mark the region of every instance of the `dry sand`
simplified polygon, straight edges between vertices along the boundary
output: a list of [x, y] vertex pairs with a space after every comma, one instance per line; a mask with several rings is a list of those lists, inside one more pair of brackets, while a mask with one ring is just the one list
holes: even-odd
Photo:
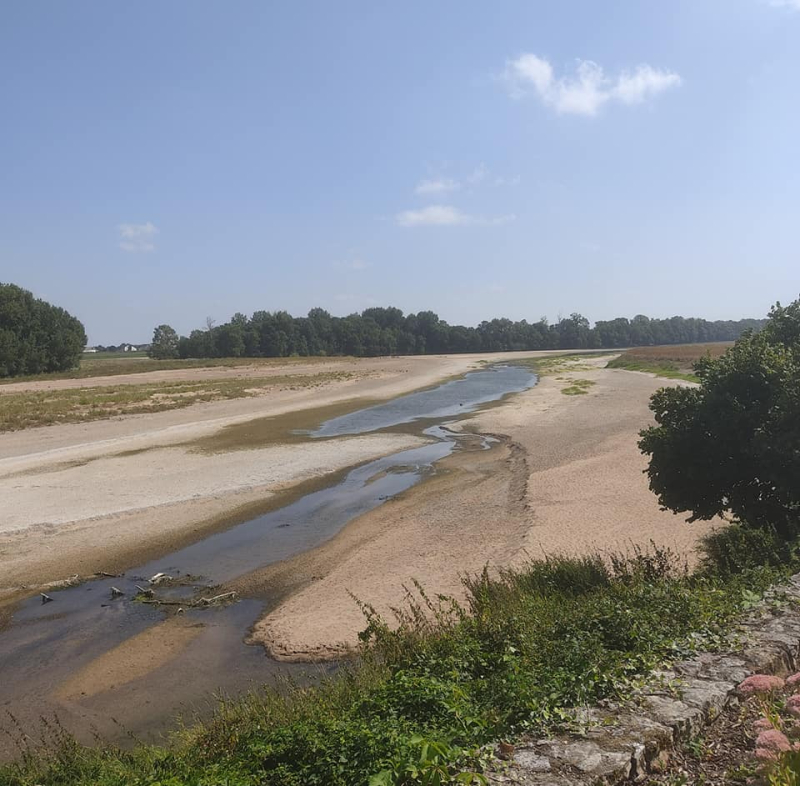
[[[75, 574], [86, 575], [100, 570], [119, 571], [182, 545], [263, 506], [277, 493], [303, 481], [318, 480], [352, 465], [420, 443], [418, 437], [406, 435], [372, 435], [306, 444], [272, 444], [250, 450], [209, 454], [193, 451], [193, 443], [220, 433], [227, 426], [349, 402], [352, 407], [406, 393], [475, 367], [492, 356], [463, 355], [333, 360], [322, 363], [271, 365], [268, 370], [274, 374], [327, 370], [352, 372], [353, 378], [307, 389], [287, 390], [260, 397], [200, 404], [184, 409], [77, 424], [68, 424], [0, 434], [0, 605], [28, 590]], [[132, 374], [128, 381], [181, 378], [234, 377], [249, 373], [247, 368], [214, 368]], [[62, 380], [3, 386], [0, 390], [35, 389], [42, 385], [57, 387], [120, 383], [120, 377]], [[265, 369], [259, 366], [253, 373], [263, 375]]]
[[[691, 558], [698, 537], [710, 531], [714, 524], [687, 524], [682, 517], [660, 510], [643, 472], [647, 462], [637, 449], [637, 432], [652, 421], [647, 405], [651, 393], [668, 382], [644, 374], [603, 369], [604, 361], [581, 360], [574, 372], [543, 378], [537, 387], [460, 424], [462, 428], [504, 436], [503, 443], [492, 451], [459, 453], [441, 463], [438, 476], [352, 523], [333, 541], [282, 565], [251, 575], [240, 584], [247, 589], [285, 587], [288, 598], [256, 625], [251, 639], [264, 644], [275, 657], [287, 660], [315, 660], [333, 657], [354, 644], [365, 620], [351, 595], [375, 606], [380, 613], [391, 617], [391, 608], [401, 604], [411, 577], [420, 581], [429, 594], [442, 593], [463, 597], [460, 576], [490, 566], [519, 565], [531, 557], [560, 553], [579, 554], [594, 550], [629, 550], [633, 544], [667, 546]], [[573, 377], [595, 381], [587, 395], [567, 396], [560, 393]]]

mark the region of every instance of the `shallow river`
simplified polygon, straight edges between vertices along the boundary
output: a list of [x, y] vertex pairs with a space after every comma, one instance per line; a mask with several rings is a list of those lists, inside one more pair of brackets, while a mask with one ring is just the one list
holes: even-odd
[[[158, 598], [187, 605], [193, 598], [215, 594], [212, 587], [316, 547], [339, 532], [347, 523], [414, 485], [436, 469], [434, 464], [458, 448], [460, 436], [445, 425], [507, 395], [528, 389], [536, 383], [536, 376], [521, 366], [493, 366], [432, 388], [326, 421], [307, 434], [308, 442], [414, 425], [432, 441], [425, 445], [357, 466], [331, 487], [311, 493], [284, 507], [231, 528], [113, 578], [103, 578], [49, 593], [53, 601], [44, 604], [38, 595], [22, 603], [8, 628], [0, 633], [0, 708], [14, 714], [25, 727], [41, 715], [58, 711], [66, 726], [80, 731], [95, 723], [105, 738], [120, 740], [129, 731], [148, 738], [170, 725], [177, 713], [203, 712], [213, 692], [238, 693], [283, 673], [301, 682], [333, 668], [275, 663], [260, 648], [243, 644], [246, 632], [269, 604], [269, 598], [241, 599], [232, 605], [208, 609], [186, 608], [186, 618], [205, 623], [201, 632], [180, 655], [145, 676], [74, 702], [59, 702], [51, 696], [60, 684], [100, 655], [165, 619], [164, 609], [133, 600], [138, 586], [149, 587], [147, 579], [163, 572], [182, 582], [177, 586], [153, 586]], [[112, 599], [111, 586], [125, 593]], [[123, 726], [109, 725], [109, 717], [121, 721]], [[492, 440], [483, 438], [483, 447], [489, 449]], [[10, 755], [0, 745], [0, 755]]]

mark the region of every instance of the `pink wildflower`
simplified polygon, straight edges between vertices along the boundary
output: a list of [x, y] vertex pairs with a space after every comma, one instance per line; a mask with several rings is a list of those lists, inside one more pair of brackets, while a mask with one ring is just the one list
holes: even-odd
[[760, 761], [765, 763], [769, 763], [777, 761], [779, 754], [776, 752], [769, 749], [761, 748], [757, 748], [755, 752], [755, 757]]
[[747, 678], [739, 684], [738, 689], [743, 696], [747, 697], [759, 694], [767, 694], [781, 689], [784, 685], [784, 681], [779, 677], [771, 675], [755, 674]]
[[800, 694], [797, 694], [790, 696], [786, 703], [786, 708], [788, 712], [792, 715], [796, 717], [800, 717]]
[[762, 717], [754, 722], [754, 729], [759, 732], [766, 731], [774, 728], [773, 724], [767, 717]]
[[792, 687], [796, 686], [796, 685], [800, 684], [800, 671], [788, 677], [785, 681], [787, 686]]
[[[780, 754], [792, 750], [792, 746], [787, 737], [781, 732], [774, 729], [760, 732], [756, 741], [756, 756], [761, 759], [774, 758]], [[762, 755], [758, 754], [762, 751]]]

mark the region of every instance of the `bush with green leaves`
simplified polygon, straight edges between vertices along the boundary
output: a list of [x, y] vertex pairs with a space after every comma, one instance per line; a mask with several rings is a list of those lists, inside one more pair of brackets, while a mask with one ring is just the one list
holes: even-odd
[[5, 377], [70, 370], [78, 364], [87, 339], [83, 324], [62, 308], [50, 304], [34, 297], [32, 293], [13, 284], [0, 284], [0, 377]]
[[483, 783], [484, 744], [523, 733], [545, 734], [569, 721], [571, 709], [603, 698], [627, 696], [642, 675], [655, 666], [720, 642], [731, 628], [736, 615], [780, 575], [776, 569], [756, 567], [722, 577], [709, 570], [693, 575], [669, 553], [657, 551], [610, 559], [597, 557], [544, 560], [496, 575], [486, 572], [465, 580], [466, 604], [444, 597], [429, 598], [419, 586], [391, 624], [364, 605], [367, 620], [360, 657], [314, 688], [265, 689], [242, 700], [221, 703], [213, 718], [181, 734], [168, 749], [143, 745], [129, 752], [109, 746], [86, 748], [67, 738], [58, 738], [52, 750], [29, 749], [19, 765], [0, 769], [0, 786], [124, 786], [262, 786], [404, 786], [412, 784]]
[[800, 300], [785, 307], [775, 305], [762, 332], [742, 336], [721, 358], [703, 360], [695, 367], [701, 383], [697, 388], [677, 387], [660, 389], [653, 395], [650, 406], [658, 424], [641, 432], [640, 449], [650, 457], [648, 471], [650, 486], [666, 509], [690, 513], [689, 520], [708, 520], [719, 515], [729, 515], [749, 526], [775, 531], [788, 538], [800, 530], [800, 329]]

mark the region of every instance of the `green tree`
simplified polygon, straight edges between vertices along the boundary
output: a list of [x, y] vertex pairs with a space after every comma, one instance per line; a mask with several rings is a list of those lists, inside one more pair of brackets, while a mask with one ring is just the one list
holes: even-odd
[[0, 283], [0, 377], [49, 372], [64, 371], [77, 366], [87, 339], [83, 324], [65, 310], [34, 297], [32, 293], [15, 285]]
[[179, 337], [175, 330], [170, 326], [166, 324], [162, 324], [155, 328], [149, 352], [149, 357], [160, 360], [176, 358], [179, 356]]
[[795, 535], [800, 524], [800, 335], [800, 300], [785, 308], [777, 304], [771, 311], [765, 328], [759, 334], [745, 333], [721, 359], [701, 361], [695, 368], [702, 381], [698, 388], [664, 388], [655, 393], [650, 403], [657, 425], [641, 432], [640, 449], [650, 457], [648, 472], [651, 487], [664, 507], [677, 512], [689, 512], [689, 520], [706, 520], [726, 512], [747, 525], [775, 530], [782, 535]]

